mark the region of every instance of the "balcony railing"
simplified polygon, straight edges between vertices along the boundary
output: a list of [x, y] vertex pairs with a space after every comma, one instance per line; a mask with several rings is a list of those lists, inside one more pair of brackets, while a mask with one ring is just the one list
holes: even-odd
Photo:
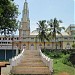
[[[0, 49], [12, 49], [12, 46], [0, 46]], [[17, 46], [14, 46], [13, 49], [17, 49]]]

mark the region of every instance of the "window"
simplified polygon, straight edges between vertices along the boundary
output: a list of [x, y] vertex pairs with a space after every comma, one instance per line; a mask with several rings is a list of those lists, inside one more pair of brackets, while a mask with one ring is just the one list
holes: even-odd
[[31, 46], [34, 46], [34, 44], [31, 44]]
[[73, 39], [73, 37], [69, 37], [69, 39]]
[[70, 45], [68, 42], [67, 45]]
[[25, 39], [27, 38], [22, 38]]
[[75, 28], [71, 28], [71, 30], [75, 30]]
[[28, 29], [30, 29], [30, 25], [28, 23], [27, 28]]
[[7, 44], [7, 42], [4, 43]]
[[73, 31], [70, 33], [73, 35], [75, 35], [75, 32]]
[[50, 44], [47, 44], [47, 46], [50, 46]]
[[27, 35], [26, 34], [26, 31], [24, 29], [23, 31], [23, 36]]
[[7, 42], [2, 42], [2, 44], [7, 44]]
[[33, 39], [35, 38], [30, 38]]
[[13, 38], [10, 39], [13, 40]]
[[19, 39], [17, 36], [17, 41]]
[[39, 44], [39, 46], [42, 46], [42, 44]]
[[71, 47], [69, 41], [66, 46], [67, 49], [70, 49]]
[[15, 39], [16, 41], [16, 38]]
[[4, 37], [3, 40], [5, 40]]
[[3, 40], [7, 40], [7, 38], [3, 38]]
[[22, 45], [25, 46], [26, 46], [26, 44]]
[[64, 39], [69, 39], [66, 37], [64, 37]]
[[10, 41], [10, 38], [9, 39]]
[[11, 44], [11, 42], [8, 42], [8, 44]]
[[57, 38], [56, 38], [57, 40], [59, 39]]

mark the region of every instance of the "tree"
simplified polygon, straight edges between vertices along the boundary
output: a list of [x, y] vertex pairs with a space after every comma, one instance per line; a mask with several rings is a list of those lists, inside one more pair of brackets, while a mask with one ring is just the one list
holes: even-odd
[[44, 43], [44, 49], [45, 47], [45, 40], [48, 40], [47, 35], [47, 29], [46, 20], [40, 20], [42, 21], [38, 21], [37, 25], [38, 23], [38, 26], [37, 30], [39, 34], [38, 33], [38, 37], [42, 43], [43, 41]]
[[51, 36], [51, 38], [55, 40], [56, 46], [56, 50], [57, 48], [57, 44], [56, 41], [57, 43], [56, 38], [56, 33], [61, 34], [61, 30], [64, 29], [65, 31], [65, 28], [64, 27], [60, 27], [60, 23], [62, 23], [62, 21], [61, 20], [57, 20], [55, 17], [54, 19], [52, 19], [49, 21], [48, 22], [49, 28], [49, 32], [48, 37]]
[[19, 14], [17, 4], [16, 6], [14, 2], [13, 1], [15, 0], [0, 0], [0, 33], [5, 35], [5, 36], [9, 34], [12, 34], [12, 32], [16, 31], [18, 27], [18, 23], [17, 19], [16, 19]]

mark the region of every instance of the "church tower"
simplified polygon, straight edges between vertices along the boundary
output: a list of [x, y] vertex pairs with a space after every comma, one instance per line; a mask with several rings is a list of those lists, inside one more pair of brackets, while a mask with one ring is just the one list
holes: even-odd
[[24, 38], [25, 36], [29, 36], [30, 34], [30, 26], [29, 13], [28, 5], [27, 0], [25, 0], [24, 6], [23, 9], [21, 22], [19, 28], [19, 36], [20, 38]]

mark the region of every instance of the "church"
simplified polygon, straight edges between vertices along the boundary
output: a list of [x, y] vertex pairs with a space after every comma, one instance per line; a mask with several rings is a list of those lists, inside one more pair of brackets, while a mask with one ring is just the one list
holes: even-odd
[[[38, 32], [35, 30], [31, 32], [30, 31], [30, 23], [29, 12], [28, 5], [27, 1], [25, 1], [22, 14], [22, 17], [19, 27], [18, 31], [19, 29], [19, 35], [14, 35], [12, 39], [12, 36], [6, 38], [5, 39], [3, 35], [0, 35], [0, 60], [8, 60], [14, 56], [19, 54], [18, 53], [24, 49], [29, 50], [36, 50], [42, 48], [44, 48], [44, 43], [40, 41], [39, 41], [38, 37], [36, 41], [36, 38], [37, 34], [38, 36]], [[48, 41], [50, 42], [46, 41], [45, 40], [46, 45], [45, 43], [45, 48], [50, 49], [55, 49], [56, 44], [57, 42], [57, 49], [73, 49], [72, 45], [75, 43], [75, 25], [74, 24], [70, 24], [66, 30], [64, 30], [66, 31], [62, 33], [63, 37], [59, 35], [57, 35], [56, 42], [53, 40]]]

